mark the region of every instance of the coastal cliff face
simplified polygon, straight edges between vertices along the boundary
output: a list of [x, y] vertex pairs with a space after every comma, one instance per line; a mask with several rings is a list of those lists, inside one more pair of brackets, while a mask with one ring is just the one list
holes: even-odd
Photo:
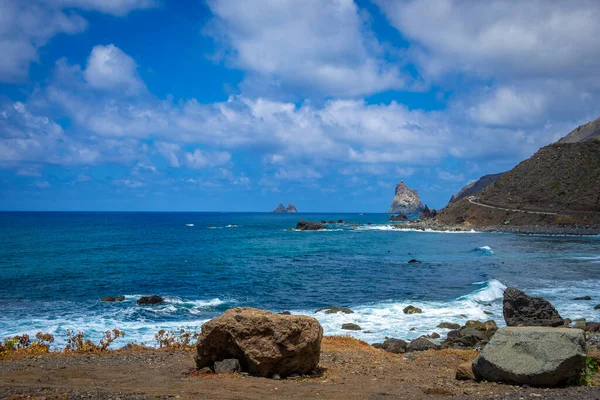
[[296, 207], [292, 204], [290, 203], [287, 207], [287, 209], [281, 202], [276, 209], [271, 212], [274, 213], [297, 213], [297, 211]]
[[402, 180], [396, 187], [395, 191], [395, 195], [388, 211], [389, 214], [394, 214], [401, 213], [407, 215], [411, 215], [420, 213], [425, 208], [419, 197], [417, 190], [409, 189]]
[[474, 226], [506, 225], [551, 226], [600, 226], [600, 141], [597, 137], [600, 133], [600, 119], [579, 127], [557, 142], [544, 147], [511, 170], [502, 174], [498, 179], [477, 192], [471, 193], [474, 198], [463, 198], [455, 202], [451, 202], [437, 217], [438, 222], [466, 224]]
[[452, 204], [466, 197], [473, 195], [478, 192], [484, 189], [491, 184], [498, 180], [502, 176], [502, 172], [497, 174], [489, 174], [482, 177], [480, 179], [465, 186], [457, 193], [450, 198], [449, 204]]

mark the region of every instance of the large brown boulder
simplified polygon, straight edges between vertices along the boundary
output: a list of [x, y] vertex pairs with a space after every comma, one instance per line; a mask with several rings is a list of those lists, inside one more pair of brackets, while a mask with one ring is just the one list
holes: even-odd
[[311, 317], [296, 315], [283, 315], [252, 308], [233, 308], [204, 324], [197, 345], [196, 365], [198, 369], [212, 367], [215, 362], [227, 359], [238, 359], [242, 370], [258, 376], [305, 374], [314, 370], [318, 366], [323, 329], [317, 320]]
[[504, 293], [503, 308], [503, 313], [507, 326], [546, 326], [555, 327], [564, 325], [564, 321], [552, 304], [543, 298], [529, 296], [520, 290], [513, 288], [507, 288]]

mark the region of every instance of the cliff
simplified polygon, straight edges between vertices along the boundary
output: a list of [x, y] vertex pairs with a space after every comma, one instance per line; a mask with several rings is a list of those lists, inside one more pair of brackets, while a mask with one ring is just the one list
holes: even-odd
[[469, 184], [465, 186], [457, 193], [450, 198], [449, 204], [455, 203], [463, 198], [468, 197], [484, 189], [489, 185], [493, 183], [499, 179], [502, 175], [502, 172], [497, 174], [489, 174], [482, 177], [476, 181]]
[[409, 189], [402, 180], [395, 188], [395, 195], [388, 211], [389, 214], [394, 214], [401, 213], [407, 215], [419, 214], [424, 208], [424, 206], [419, 197], [417, 190]]

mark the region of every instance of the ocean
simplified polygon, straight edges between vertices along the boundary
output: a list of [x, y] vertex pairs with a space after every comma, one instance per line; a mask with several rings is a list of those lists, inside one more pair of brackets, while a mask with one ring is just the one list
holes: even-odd
[[[504, 287], [515, 286], [530, 294], [543, 296], [552, 302], [564, 318], [600, 320], [600, 311], [592, 309], [600, 302], [600, 236], [576, 237], [467, 232], [463, 233], [408, 231], [392, 229], [385, 214], [353, 214], [187, 213], [151, 213], [105, 212], [0, 213], [0, 338], [39, 331], [56, 335], [56, 346], [64, 346], [65, 330], [80, 331], [96, 342], [105, 330], [117, 328], [127, 333], [116, 345], [132, 342], [155, 346], [154, 336], [159, 329], [199, 331], [202, 323], [232, 307], [246, 306], [311, 315], [322, 323], [326, 335], [348, 334], [371, 343], [390, 337], [409, 339], [435, 331], [443, 335], [446, 331], [435, 327], [442, 321], [464, 323], [466, 319], [493, 320], [503, 326], [501, 299]], [[292, 231], [298, 220], [347, 220], [347, 225], [333, 225], [329, 231]], [[136, 306], [139, 296], [157, 294], [167, 299], [162, 305]], [[329, 306], [348, 306], [354, 314], [323, 314], [314, 310]], [[423, 314], [405, 315], [401, 310], [409, 304], [422, 308]], [[343, 331], [340, 326], [349, 321], [363, 327], [361, 331]], [[103, 303], [101, 297], [125, 295], [124, 302]], [[573, 301], [574, 297], [590, 295], [593, 301]], [[408, 263], [412, 258], [423, 262]]]

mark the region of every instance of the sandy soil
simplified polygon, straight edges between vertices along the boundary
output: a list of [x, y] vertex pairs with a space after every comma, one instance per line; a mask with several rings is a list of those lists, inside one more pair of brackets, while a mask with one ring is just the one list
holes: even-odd
[[353, 339], [328, 337], [323, 342], [319, 377], [276, 380], [238, 375], [198, 375], [194, 370], [193, 352], [160, 350], [122, 351], [98, 355], [72, 354], [50, 354], [39, 356], [27, 356], [0, 360], [0, 398], [19, 399], [24, 398], [57, 399], [157, 399], [344, 399], [418, 399], [441, 398], [465, 399], [482, 398], [513, 399], [600, 399], [600, 389], [596, 387], [575, 387], [552, 389], [522, 387], [492, 383], [481, 383], [455, 380], [455, 370], [458, 364], [474, 357], [476, 352], [448, 350], [413, 353], [414, 359], [385, 352]]

